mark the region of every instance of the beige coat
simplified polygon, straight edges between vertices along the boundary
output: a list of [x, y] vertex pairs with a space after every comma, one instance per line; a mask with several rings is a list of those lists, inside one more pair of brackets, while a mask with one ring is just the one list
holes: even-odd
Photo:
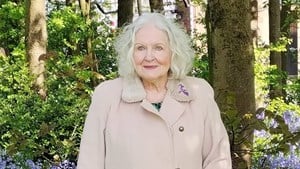
[[230, 150], [228, 138], [226, 131], [220, 117], [220, 112], [214, 100], [213, 91], [207, 82], [202, 79], [189, 77], [181, 81], [169, 80], [167, 87], [168, 91], [159, 112], [145, 98], [146, 95], [140, 80], [136, 79], [130, 80], [124, 80], [120, 78], [102, 83], [95, 89], [87, 118], [85, 124], [81, 142], [77, 169], [231, 169], [231, 163]]

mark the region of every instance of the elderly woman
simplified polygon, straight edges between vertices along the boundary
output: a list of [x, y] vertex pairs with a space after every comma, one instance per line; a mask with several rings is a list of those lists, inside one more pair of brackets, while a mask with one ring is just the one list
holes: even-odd
[[101, 83], [95, 90], [85, 124], [81, 142], [78, 163], [78, 169], [231, 169], [231, 160], [229, 143], [227, 134], [221, 119], [219, 110], [214, 100], [213, 90], [205, 80], [186, 76], [192, 66], [194, 54], [188, 36], [173, 22], [160, 14], [153, 13], [142, 15], [131, 24], [127, 26], [116, 41], [116, 48], [119, 58], [119, 78]]

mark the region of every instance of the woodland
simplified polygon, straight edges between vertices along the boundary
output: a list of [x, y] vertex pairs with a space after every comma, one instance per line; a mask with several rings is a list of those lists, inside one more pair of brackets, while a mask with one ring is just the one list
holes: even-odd
[[[114, 40], [124, 25], [131, 22], [137, 16], [146, 11], [141, 6], [146, 0], [27, 0], [0, 0], [0, 169], [40, 169], [44, 168], [59, 169], [75, 169], [83, 126], [94, 88], [101, 82], [118, 77], [115, 52], [113, 46]], [[287, 56], [297, 59], [300, 49], [290, 50], [293, 42], [291, 36], [291, 26], [299, 24], [300, 0], [215, 0], [149, 0], [149, 8], [147, 12], [158, 12], [171, 14], [177, 22], [181, 23], [191, 37], [194, 48], [196, 52], [194, 66], [190, 75], [206, 79], [214, 88], [216, 100], [230, 139], [233, 169], [300, 169], [300, 74], [292, 76], [288, 74]], [[258, 18], [258, 5], [259, 1], [265, 1], [263, 6], [269, 10], [269, 44], [261, 43], [256, 30], [250, 25]], [[201, 8], [203, 13], [196, 17], [195, 23], [204, 25], [205, 33], [192, 29], [189, 12], [191, 7]], [[167, 10], [168, 4], [175, 7]]]

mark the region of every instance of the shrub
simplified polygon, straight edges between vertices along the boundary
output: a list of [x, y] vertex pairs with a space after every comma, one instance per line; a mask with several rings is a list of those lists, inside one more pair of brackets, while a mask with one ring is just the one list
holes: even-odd
[[[31, 75], [28, 68], [28, 63], [25, 54], [25, 44], [23, 34], [18, 34], [15, 37], [7, 57], [0, 56], [0, 135], [0, 149], [4, 149], [9, 158], [5, 158], [5, 163], [19, 166], [26, 167], [27, 163], [37, 162], [45, 168], [50, 166], [58, 168], [75, 166], [83, 124], [90, 102], [90, 97], [94, 88], [101, 80], [105, 79], [114, 78], [116, 74], [115, 56], [112, 47], [112, 43], [115, 33], [111, 28], [102, 21], [92, 21], [88, 27], [80, 13], [76, 13], [73, 8], [66, 7], [49, 13], [48, 24], [49, 42], [48, 46], [49, 50], [45, 59], [46, 63], [46, 79], [45, 84], [47, 91], [47, 96], [45, 100], [41, 98], [35, 91], [32, 84], [34, 79]], [[94, 37], [92, 43], [94, 49], [94, 58], [88, 58], [85, 44], [88, 36]], [[19, 26], [17, 32], [24, 32], [23, 26]], [[6, 8], [1, 7], [0, 14]], [[0, 19], [0, 23], [4, 22]], [[10, 26], [7, 22], [6, 26]]]
[[298, 105], [284, 103], [282, 99], [274, 99], [267, 108], [267, 109], [257, 114], [257, 118], [262, 121], [265, 125], [261, 130], [255, 130], [254, 135], [254, 146], [253, 165], [253, 169], [260, 168], [266, 168], [275, 169], [280, 168], [299, 169], [300, 167], [300, 126], [300, 109]]

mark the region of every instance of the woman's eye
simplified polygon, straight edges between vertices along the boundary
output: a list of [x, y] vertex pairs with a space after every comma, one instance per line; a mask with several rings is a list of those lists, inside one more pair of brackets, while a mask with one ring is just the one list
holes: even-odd
[[154, 48], [158, 51], [164, 50], [163, 49], [163, 47], [161, 46], [157, 46]]
[[138, 46], [137, 49], [138, 50], [140, 51], [145, 49], [145, 47], [143, 46]]

